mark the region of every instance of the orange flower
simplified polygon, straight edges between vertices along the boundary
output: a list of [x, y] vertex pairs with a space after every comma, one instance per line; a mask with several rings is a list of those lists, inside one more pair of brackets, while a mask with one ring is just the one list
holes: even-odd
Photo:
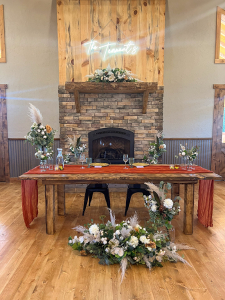
[[159, 148], [159, 149], [163, 149], [164, 147], [164, 145], [160, 145]]
[[46, 126], [46, 132], [49, 133], [53, 130], [52, 129], [51, 126], [47, 125]]

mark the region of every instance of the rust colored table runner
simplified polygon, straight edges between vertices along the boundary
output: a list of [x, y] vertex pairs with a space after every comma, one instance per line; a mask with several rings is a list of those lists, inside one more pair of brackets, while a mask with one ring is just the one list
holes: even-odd
[[106, 167], [98, 168], [93, 167], [87, 168], [86, 166], [83, 170], [80, 165], [66, 165], [62, 171], [58, 170], [57, 171], [53, 170], [53, 171], [46, 170], [45, 172], [41, 172], [41, 169], [38, 167], [34, 167], [36, 168], [32, 169], [25, 173], [26, 174], [100, 174], [107, 174], [109, 173], [114, 174], [118, 173], [133, 174], [175, 174], [184, 174], [209, 173], [213, 173], [213, 172], [203, 168], [197, 165], [195, 170], [193, 170], [189, 171], [180, 169], [170, 169], [168, 165], [164, 165], [160, 166], [161, 165], [155, 165], [157, 166], [152, 165], [141, 168], [136, 168], [136, 167], [124, 169], [124, 165], [110, 165]]
[[[141, 168], [132, 168], [124, 169], [124, 165], [110, 165], [106, 167], [98, 168], [93, 167], [81, 169], [81, 165], [66, 165], [64, 170], [51, 171], [47, 170], [45, 172], [41, 172], [39, 166], [32, 169], [25, 173], [26, 174], [71, 174], [122, 174], [120, 173], [129, 174], [186, 174], [209, 173], [214, 173], [197, 165], [194, 170], [189, 171], [180, 169], [170, 169], [168, 165], [152, 165]], [[27, 227], [31, 227], [29, 225], [38, 214], [38, 189], [37, 180], [21, 180], [22, 192], [22, 205], [24, 221]], [[199, 191], [198, 212], [198, 216], [199, 220], [205, 227], [212, 226], [213, 200], [213, 194], [214, 180], [199, 180]]]

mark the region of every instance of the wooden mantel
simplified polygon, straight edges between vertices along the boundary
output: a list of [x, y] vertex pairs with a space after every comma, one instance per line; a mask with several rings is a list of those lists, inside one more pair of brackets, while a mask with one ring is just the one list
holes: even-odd
[[158, 86], [157, 82], [125, 82], [115, 83], [117, 82], [110, 83], [106, 83], [100, 82], [102, 83], [90, 82], [66, 82], [65, 87], [65, 89], [69, 92], [73, 92], [74, 94], [76, 110], [77, 113], [80, 113], [80, 93], [97, 93], [95, 94], [104, 93], [143, 93], [143, 109], [141, 113], [146, 114], [147, 110], [147, 106], [149, 93], [153, 93], [157, 90], [157, 86]]

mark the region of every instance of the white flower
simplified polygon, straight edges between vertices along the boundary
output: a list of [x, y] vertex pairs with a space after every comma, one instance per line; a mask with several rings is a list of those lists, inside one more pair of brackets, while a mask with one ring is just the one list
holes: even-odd
[[182, 152], [181, 155], [184, 156], [186, 155], [185, 152]]
[[163, 261], [162, 260], [162, 257], [160, 256], [156, 256], [156, 260], [159, 262]]
[[173, 206], [173, 201], [170, 199], [165, 199], [163, 203], [164, 207], [165, 207], [169, 209], [171, 209]]
[[38, 129], [36, 130], [39, 132], [42, 130]]
[[166, 149], [166, 144], [163, 144], [163, 148]]
[[116, 230], [115, 234], [116, 232], [116, 235], [120, 235], [120, 230]]
[[154, 203], [151, 207], [151, 211], [156, 212], [157, 208], [157, 207]]
[[89, 231], [91, 234], [95, 235], [99, 233], [99, 227], [95, 224], [94, 224], [90, 226]]
[[118, 254], [121, 258], [124, 254], [124, 250], [121, 248], [119, 248]]
[[43, 131], [40, 133], [43, 135], [46, 133]]
[[110, 248], [106, 248], [105, 251], [108, 253], [110, 250]]
[[41, 159], [44, 159], [46, 157], [43, 155], [41, 155]]
[[138, 243], [138, 238], [134, 236], [131, 236], [131, 238], [129, 242], [127, 243], [134, 248], [136, 248], [137, 247], [139, 242]]
[[72, 244], [74, 242], [71, 240], [69, 240], [69, 244]]
[[79, 242], [82, 243], [84, 242], [84, 237], [82, 236], [79, 237]]
[[185, 146], [182, 146], [181, 144], [181, 148], [184, 152], [185, 149]]
[[150, 240], [146, 238], [147, 237], [143, 235], [143, 236], [140, 237], [140, 241], [144, 244], [148, 244], [150, 241]]
[[162, 248], [159, 253], [159, 255], [164, 256], [165, 255], [165, 251], [162, 251]]
[[152, 248], [151, 247], [147, 247], [148, 250], [151, 251], [152, 251]]
[[109, 63], [106, 69], [106, 71], [109, 71], [107, 72], [111, 71], [111, 68]]
[[114, 81], [115, 77], [113, 73], [112, 75], [109, 76], [108, 80], [110, 81]]
[[104, 75], [103, 74], [103, 71], [101, 69], [97, 69], [95, 72], [100, 76]]
[[46, 138], [48, 137], [44, 135], [43, 138], [47, 139]]
[[107, 238], [105, 237], [106, 238], [101, 238], [101, 240], [104, 245], [107, 244]]

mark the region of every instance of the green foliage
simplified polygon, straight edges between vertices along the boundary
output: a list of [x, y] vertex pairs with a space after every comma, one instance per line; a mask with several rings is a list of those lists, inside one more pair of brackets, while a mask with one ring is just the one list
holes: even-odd
[[143, 158], [144, 161], [149, 163], [152, 164], [157, 164], [158, 162], [159, 156], [160, 158], [165, 151], [166, 153], [166, 146], [164, 143], [163, 138], [163, 134], [162, 132], [158, 132], [157, 136], [156, 134], [156, 138], [155, 142], [151, 142], [148, 151], [148, 155], [145, 155]]

